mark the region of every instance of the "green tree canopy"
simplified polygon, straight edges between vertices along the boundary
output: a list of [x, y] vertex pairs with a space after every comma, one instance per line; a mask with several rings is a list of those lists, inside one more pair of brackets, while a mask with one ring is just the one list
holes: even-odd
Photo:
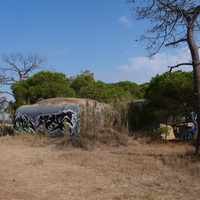
[[88, 70], [84, 71], [82, 71], [81, 74], [76, 75], [75, 77], [71, 77], [71, 88], [73, 88], [75, 92], [76, 96], [76, 97], [81, 98], [86, 98], [85, 93], [83, 92], [81, 92], [81, 88], [87, 87], [85, 88], [88, 88], [90, 84], [91, 85], [95, 83], [94, 74], [92, 73]]
[[177, 116], [182, 114], [187, 115], [188, 115], [193, 111], [195, 110], [194, 91], [193, 86], [192, 75], [193, 77], [192, 72], [185, 72], [178, 70], [180, 71], [175, 71], [170, 74], [167, 72], [161, 75], [158, 75], [152, 78], [146, 90], [145, 97], [150, 103], [151, 107], [155, 108], [154, 109], [154, 114], [158, 116], [156, 117], [173, 116]]
[[106, 102], [106, 103], [110, 102], [110, 100], [108, 94], [108, 88], [106, 84], [104, 82], [100, 81], [95, 81], [97, 82], [91, 83], [89, 85], [82, 87], [81, 86], [80, 92], [80, 96], [84, 98], [87, 98], [96, 100], [100, 102]]
[[115, 83], [112, 85], [118, 88], [121, 88], [125, 93], [129, 93], [129, 94], [133, 100], [134, 99], [142, 98], [142, 93], [140, 87], [140, 86], [133, 82], [129, 81], [122, 81]]
[[76, 96], [76, 97], [81, 98], [88, 98], [96, 100], [102, 102], [110, 103], [115, 101], [118, 100], [125, 100], [136, 99], [140, 98], [142, 94], [140, 91], [140, 87], [135, 83], [128, 81], [124, 81], [115, 83], [111, 83], [107, 84], [99, 80], [100, 81], [95, 81], [94, 76], [95, 75], [88, 70], [84, 71], [82, 71], [81, 74], [71, 78], [71, 87], [75, 90]]
[[74, 91], [70, 86], [70, 81], [68, 78], [67, 79], [65, 74], [59, 72], [41, 71], [26, 80], [14, 83], [11, 87], [14, 96], [16, 101], [17, 105], [30, 104], [36, 103], [39, 99], [44, 99], [58, 97], [72, 97], [76, 96]]

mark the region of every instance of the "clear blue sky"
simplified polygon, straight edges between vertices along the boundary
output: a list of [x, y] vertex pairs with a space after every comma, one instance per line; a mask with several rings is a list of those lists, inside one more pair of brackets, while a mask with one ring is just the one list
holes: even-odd
[[[67, 77], [74, 76], [81, 73], [81, 70], [90, 70], [95, 76], [95, 80], [101, 80], [108, 83], [128, 80], [139, 84], [150, 81], [151, 77], [166, 71], [169, 64], [173, 65], [185, 57], [185, 52], [177, 51], [177, 54], [163, 53], [158, 54], [154, 60], [149, 60], [145, 57], [147, 54], [143, 45], [135, 42], [136, 37], [141, 34], [147, 24], [135, 22], [131, 14], [130, 7], [125, 0], [78, 0], [80, 1], [72, 0], [1, 0], [0, 13], [0, 55], [4, 53], [7, 54], [14, 52], [20, 52], [25, 55], [28, 53], [37, 53], [42, 56], [44, 56], [48, 59], [47, 68], [60, 72], [65, 73]], [[1, 60], [0, 65], [3, 64]]]

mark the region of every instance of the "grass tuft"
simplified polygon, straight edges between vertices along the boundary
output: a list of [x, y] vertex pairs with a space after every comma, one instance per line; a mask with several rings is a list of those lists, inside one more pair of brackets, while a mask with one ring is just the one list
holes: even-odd
[[200, 155], [195, 155], [193, 151], [187, 151], [184, 153], [174, 154], [170, 156], [166, 157], [162, 157], [161, 159], [165, 165], [169, 166], [169, 167], [173, 168], [173, 170], [181, 171], [185, 173], [185, 174], [192, 175], [199, 177], [200, 175]]
[[128, 137], [126, 134], [122, 134], [118, 132], [111, 128], [106, 128], [93, 132], [94, 131], [89, 131], [81, 133], [75, 136], [70, 136], [68, 135], [63, 138], [59, 144], [60, 147], [67, 147], [71, 146], [75, 148], [80, 148], [86, 150], [90, 150], [94, 149], [95, 145], [98, 143], [106, 145], [115, 146], [121, 146], [119, 145], [127, 146], [128, 144]]

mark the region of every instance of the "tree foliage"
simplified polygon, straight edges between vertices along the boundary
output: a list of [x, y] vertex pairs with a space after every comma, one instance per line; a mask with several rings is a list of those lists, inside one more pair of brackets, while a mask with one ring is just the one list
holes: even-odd
[[93, 99], [98, 101], [101, 102], [108, 102], [106, 103], [110, 102], [110, 99], [109, 98], [107, 85], [104, 82], [100, 81], [96, 81], [92, 83], [91, 83], [80, 88], [80, 96], [83, 98]]
[[71, 77], [71, 86], [74, 90], [76, 94], [76, 97], [80, 98], [84, 98], [85, 97], [84, 94], [86, 93], [81, 93], [81, 89], [83, 90], [84, 87], [88, 87], [89, 85], [93, 85], [95, 83], [94, 74], [92, 73], [88, 70], [84, 71], [82, 71], [81, 74], [76, 75], [75, 77]]
[[120, 88], [126, 93], [127, 93], [126, 97], [128, 94], [132, 97], [130, 98], [133, 99], [143, 98], [142, 92], [140, 86], [133, 82], [129, 81], [121, 81], [119, 82], [111, 84], [116, 88]]
[[36, 103], [38, 100], [43, 99], [58, 97], [74, 97], [75, 95], [74, 91], [70, 86], [70, 81], [66, 76], [65, 74], [59, 72], [41, 71], [26, 80], [24, 80], [14, 83], [11, 88], [14, 95], [16, 101], [16, 105], [31, 104]]
[[156, 112], [158, 116], [155, 117], [163, 119], [165, 117], [184, 115], [185, 116], [190, 115], [195, 109], [194, 92], [192, 78], [192, 72], [184, 72], [179, 70], [179, 71], [172, 72], [171, 75], [167, 72], [161, 75], [158, 75], [152, 78], [146, 90], [145, 97], [149, 102], [150, 104], [154, 109], [154, 115]]
[[151, 81], [145, 87], [145, 101], [140, 106], [140, 102], [136, 103], [130, 103], [129, 105], [128, 118], [131, 131], [132, 130], [144, 129], [147, 130], [156, 127], [161, 123], [166, 123], [166, 120], [170, 118], [175, 120], [178, 116], [183, 117], [188, 117], [192, 118], [191, 114], [195, 110], [196, 104], [195, 106], [192, 77], [192, 72], [186, 72], [179, 70], [180, 71], [175, 71], [170, 74], [166, 72], [160, 75], [157, 75], [151, 79]]
[[123, 100], [137, 99], [141, 97], [142, 95], [139, 86], [135, 83], [128, 81], [123, 81], [115, 83], [103, 83], [105, 82], [99, 80], [95, 82], [94, 76], [95, 75], [88, 70], [82, 72], [76, 76], [71, 78], [71, 86], [74, 90], [77, 98], [88, 98], [96, 100], [100, 102], [104, 102], [109, 103], [120, 100], [125, 99]]
[[140, 98], [141, 94], [139, 91], [139, 86], [136, 84], [128, 81], [108, 84], [101, 81], [95, 81], [93, 73], [87, 70], [87, 71], [82, 72], [75, 77], [67, 78], [64, 73], [45, 71], [41, 71], [30, 77], [28, 79], [13, 83], [11, 89], [15, 98], [15, 102], [13, 105], [15, 108], [21, 105], [28, 104], [32, 104], [37, 102], [38, 100], [43, 99], [58, 97], [72, 97], [92, 99], [96, 100], [100, 102], [111, 103], [122, 100], [127, 101]]

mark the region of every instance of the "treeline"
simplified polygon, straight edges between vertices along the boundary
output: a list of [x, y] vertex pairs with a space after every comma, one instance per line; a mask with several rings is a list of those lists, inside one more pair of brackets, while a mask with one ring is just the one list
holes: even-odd
[[69, 97], [84, 98], [93, 99], [99, 101], [99, 102], [112, 103], [116, 101], [124, 101], [143, 98], [143, 89], [142, 85], [138, 85], [135, 83], [129, 81], [125, 81], [114, 83], [105, 83], [99, 80], [97, 82], [94, 78], [94, 74], [87, 70], [73, 77], [67, 78], [66, 75], [60, 72], [41, 71], [28, 78], [28, 79], [13, 83], [11, 87], [12, 92], [16, 101], [12, 103], [13, 108], [17, 108], [19, 106], [27, 104], [33, 104], [42, 99], [45, 99], [59, 97]]
[[[171, 73], [167, 72], [152, 78], [150, 82], [139, 85], [133, 82], [128, 81], [124, 81], [113, 83], [105, 83], [102, 81], [94, 79], [94, 74], [87, 70], [73, 77], [68, 77], [64, 74], [59, 72], [41, 71], [30, 77], [28, 79], [13, 83], [11, 88], [15, 101], [10, 103], [10, 108], [13, 110], [22, 105], [33, 104], [43, 99], [59, 97], [69, 97], [93, 99], [101, 102], [114, 104], [121, 102], [127, 105], [127, 116], [124, 116], [128, 122], [130, 130], [137, 129], [148, 129], [160, 123], [165, 123], [167, 119], [177, 120], [177, 117], [186, 117], [191, 120], [195, 114], [197, 109], [197, 101], [195, 103], [193, 83], [193, 76], [192, 72], [175, 71]], [[141, 106], [138, 107], [134, 101], [139, 99], [145, 99], [145, 103]]]

